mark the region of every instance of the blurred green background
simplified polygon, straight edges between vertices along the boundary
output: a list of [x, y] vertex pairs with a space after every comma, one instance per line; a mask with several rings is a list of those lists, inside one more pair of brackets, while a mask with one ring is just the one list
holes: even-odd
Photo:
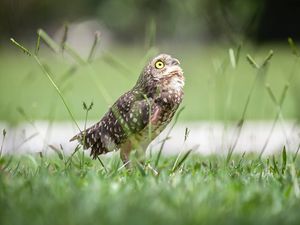
[[[101, 42], [97, 49], [97, 55], [90, 66], [79, 65], [66, 54], [55, 54], [47, 46], [42, 45], [39, 55], [62, 91], [76, 119], [84, 119], [85, 113], [82, 107], [82, 101], [95, 103], [88, 119], [99, 119], [118, 96], [133, 86], [140, 72], [150, 56], [160, 52], [172, 54], [180, 60], [186, 76], [185, 99], [182, 105], [186, 107], [180, 120], [235, 120], [241, 118], [248, 94], [258, 72], [246, 61], [246, 55], [250, 54], [258, 63], [262, 62], [272, 48], [274, 55], [269, 65], [256, 84], [246, 115], [247, 119], [273, 119], [278, 109], [265, 87], [268, 83], [278, 100], [287, 82], [289, 88], [282, 107], [282, 115], [288, 119], [298, 118], [300, 114], [299, 101], [299, 75], [298, 56], [294, 54], [287, 42], [288, 37], [292, 37], [296, 43], [300, 36], [298, 26], [300, 22], [300, 3], [295, 0], [280, 1], [260, 0], [202, 0], [174, 1], [148, 0], [144, 1], [130, 0], [119, 1], [115, 0], [57, 1], [53, 0], [1, 0], [0, 8], [0, 119], [14, 123], [26, 120], [47, 119], [68, 120], [69, 116], [57, 94], [33, 59], [21, 52], [10, 43], [9, 38], [13, 37], [30, 49], [34, 49], [37, 29], [42, 28], [59, 43], [63, 37], [63, 25], [68, 24], [69, 30], [67, 41], [85, 59], [93, 41], [94, 31], [101, 31]], [[237, 66], [233, 66], [230, 60], [230, 48], [236, 56]], [[103, 91], [108, 93], [108, 98], [103, 96]]]

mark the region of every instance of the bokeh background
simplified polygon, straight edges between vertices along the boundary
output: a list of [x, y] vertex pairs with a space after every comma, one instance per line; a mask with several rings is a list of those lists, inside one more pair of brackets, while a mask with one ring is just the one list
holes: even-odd
[[13, 36], [31, 39], [37, 28], [44, 28], [51, 34], [55, 33], [64, 22], [77, 22], [88, 20], [95, 20], [108, 30], [114, 39], [122, 43], [142, 43], [147, 36], [147, 29], [151, 29], [152, 23], [155, 23], [157, 30], [156, 36], [158, 40], [170, 42], [179, 41], [210, 42], [214, 41], [239, 42], [242, 37], [246, 37], [257, 43], [272, 41], [285, 41], [289, 35], [299, 39], [300, 33], [298, 28], [299, 22], [299, 1], [295, 0], [280, 1], [276, 0], [247, 0], [243, 1], [233, 0], [191, 0], [185, 1], [157, 0], [149, 1], [127, 0], [123, 1], [111, 0], [76, 0], [72, 1], [64, 0], [46, 0], [42, 1], [34, 0], [2, 0], [0, 10], [0, 29], [2, 39]]
[[[182, 115], [180, 120], [237, 120], [241, 117], [251, 86], [255, 79], [257, 72], [246, 60], [246, 55], [250, 54], [259, 65], [272, 49], [274, 53], [267, 69], [255, 87], [246, 115], [247, 119], [273, 119], [278, 109], [265, 87], [268, 83], [278, 100], [286, 83], [290, 85], [284, 100], [282, 110], [284, 117], [288, 119], [298, 118], [300, 114], [299, 101], [299, 76], [293, 74], [299, 71], [295, 62], [297, 58], [286, 40], [291, 37], [297, 45], [300, 35], [300, 3], [296, 0], [281, 1], [277, 0], [190, 0], [186, 1], [174, 0], [147, 0], [143, 1], [133, 0], [118, 1], [114, 0], [42, 0], [0, 0], [0, 120], [15, 123], [26, 120], [68, 120], [69, 116], [58, 96], [32, 58], [25, 55], [8, 40], [12, 37], [30, 49], [34, 49], [37, 29], [42, 28], [59, 44], [63, 37], [64, 27], [67, 23], [69, 29], [67, 41], [82, 57], [86, 58], [93, 42], [95, 31], [101, 31], [101, 40], [95, 59], [91, 64], [95, 72], [97, 82], [89, 76], [88, 67], [79, 65], [66, 54], [55, 54], [46, 45], [42, 44], [39, 55], [61, 89], [77, 120], [82, 120], [86, 116], [81, 103], [94, 101], [94, 107], [88, 118], [94, 120], [100, 117], [119, 95], [133, 86], [143, 66], [150, 57], [160, 52], [170, 53], [180, 60], [186, 76], [186, 96], [183, 105], [187, 106]], [[235, 53], [237, 67], [232, 66], [230, 58], [230, 48]], [[109, 97], [102, 96], [105, 91]]]

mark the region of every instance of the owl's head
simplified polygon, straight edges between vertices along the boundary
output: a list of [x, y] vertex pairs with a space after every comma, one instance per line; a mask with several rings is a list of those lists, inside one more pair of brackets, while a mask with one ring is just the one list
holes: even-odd
[[174, 58], [167, 54], [159, 54], [159, 55], [155, 57], [151, 60], [149, 62], [144, 69], [140, 77], [142, 81], [146, 82], [153, 81], [156, 83], [170, 83], [170, 85], [179, 83], [180, 86], [180, 84], [184, 85], [184, 81], [183, 72], [180, 66], [180, 61], [175, 58]]

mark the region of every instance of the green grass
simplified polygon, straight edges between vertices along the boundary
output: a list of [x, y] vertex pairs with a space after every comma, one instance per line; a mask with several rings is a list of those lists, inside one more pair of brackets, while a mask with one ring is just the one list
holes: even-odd
[[[235, 155], [227, 165], [225, 158], [217, 156], [203, 157], [196, 155], [191, 155], [179, 166], [173, 172], [175, 158], [161, 158], [156, 169], [158, 175], [149, 166], [135, 167], [130, 171], [124, 169], [118, 170], [121, 165], [118, 155], [103, 159], [107, 173], [99, 162], [83, 157], [80, 150], [72, 158], [61, 155], [54, 155], [50, 157], [41, 157], [29, 155], [23, 156], [6, 156], [0, 159], [0, 224], [28, 224], [32, 225], [39, 224], [82, 224], [194, 224], [298, 224], [300, 217], [299, 166], [300, 161], [292, 155], [283, 153], [273, 157], [258, 160], [256, 155], [241, 156]], [[148, 160], [148, 164], [154, 167], [155, 155]]]
[[[241, 118], [246, 99], [257, 72], [246, 60], [246, 55], [250, 53], [257, 62], [262, 62], [271, 48], [274, 52], [267, 71], [259, 80], [254, 90], [246, 115], [246, 119], [274, 119], [277, 110], [265, 87], [268, 82], [278, 99], [286, 83], [291, 83], [282, 107], [283, 118], [292, 119], [298, 118], [300, 114], [299, 101], [299, 91], [300, 79], [297, 73], [299, 69], [299, 63], [295, 63], [295, 57], [287, 45], [285, 46], [272, 45], [259, 48], [250, 46], [242, 47], [238, 63], [236, 68], [232, 68], [227, 47], [221, 46], [199, 46], [195, 45], [182, 47], [167, 46], [161, 45], [158, 52], [167, 52], [179, 58], [186, 75], [185, 98], [183, 104], [187, 107], [179, 119], [192, 121], [199, 120], [236, 120]], [[146, 60], [144, 55], [147, 51], [139, 46], [117, 46], [108, 50], [124, 67], [117, 65], [101, 57], [92, 62], [91, 66], [79, 65], [66, 55], [54, 54], [43, 45], [39, 54], [42, 62], [46, 64], [49, 71], [53, 74], [53, 78], [61, 90], [76, 119], [83, 120], [86, 114], [82, 108], [82, 102], [94, 102], [94, 108], [89, 114], [89, 119], [97, 120], [105, 113], [108, 107], [123, 93], [133, 86]], [[41, 119], [68, 120], [70, 117], [60, 99], [32, 57], [25, 55], [12, 45], [10, 49], [1, 49], [0, 54], [0, 119], [14, 123], [30, 119], [34, 120]], [[103, 96], [103, 90], [99, 86], [100, 84], [108, 94], [108, 98]], [[295, 72], [294, 78], [289, 81], [289, 76]], [[91, 76], [91, 67], [96, 77]], [[75, 64], [74, 71], [69, 71]]]
[[[81, 150], [76, 149], [71, 156], [65, 156], [62, 150], [54, 149], [56, 153], [51, 156], [36, 155], [12, 156], [0, 156], [0, 224], [109, 224], [294, 224], [298, 224], [300, 216], [299, 160], [296, 155], [287, 154], [284, 148], [281, 155], [262, 158], [258, 155], [234, 155], [234, 143], [227, 156], [216, 156], [204, 157], [187, 153], [174, 157], [160, 158], [156, 155], [149, 156], [145, 165], [137, 164], [129, 171], [123, 168], [118, 155], [102, 158], [103, 164], [86, 157]], [[224, 46], [190, 46], [178, 47], [162, 45], [159, 51], [169, 53], [180, 59], [186, 78], [184, 110], [180, 116], [180, 120], [240, 120], [238, 129], [242, 129], [243, 122], [247, 119], [269, 119], [276, 123], [278, 119], [296, 119], [299, 114], [299, 67], [298, 59], [287, 46], [272, 45], [259, 48], [248, 46], [242, 47], [239, 58], [232, 56], [237, 53]], [[43, 47], [37, 56], [26, 56], [13, 46], [10, 50], [2, 49], [0, 53], [0, 120], [16, 123], [21, 121], [32, 122], [38, 119], [53, 120], [70, 120], [70, 114], [74, 115], [76, 120], [85, 120], [88, 112], [88, 119], [99, 119], [118, 96], [133, 86], [146, 60], [146, 51], [139, 46], [118, 46], [108, 50], [113, 56], [102, 55], [90, 64], [73, 62], [67, 55], [55, 54]], [[81, 105], [83, 101], [87, 103], [94, 102], [93, 110], [86, 112]], [[266, 66], [261, 67], [271, 48], [275, 53]], [[50, 75], [58, 87], [55, 91], [54, 85], [46, 75]], [[38, 66], [35, 61], [43, 63]], [[252, 66], [257, 64], [259, 69]]]

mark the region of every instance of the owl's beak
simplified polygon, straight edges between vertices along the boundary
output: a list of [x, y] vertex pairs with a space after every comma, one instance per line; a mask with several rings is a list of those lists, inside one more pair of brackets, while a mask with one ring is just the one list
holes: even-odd
[[176, 58], [173, 58], [171, 62], [172, 65], [180, 65], [179, 59], [178, 61]]

